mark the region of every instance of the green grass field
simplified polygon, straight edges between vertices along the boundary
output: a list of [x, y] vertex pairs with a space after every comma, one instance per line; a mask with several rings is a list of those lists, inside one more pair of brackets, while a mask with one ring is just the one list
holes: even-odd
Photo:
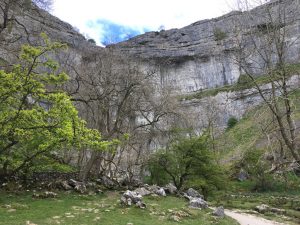
[[[0, 225], [25, 225], [27, 221], [40, 225], [48, 224], [77, 225], [89, 225], [93, 224], [110, 225], [125, 225], [129, 224], [138, 225], [149, 225], [160, 224], [169, 225], [173, 224], [192, 225], [206, 225], [210, 224], [225, 225], [234, 225], [238, 223], [228, 218], [220, 219], [213, 217], [210, 210], [194, 210], [187, 208], [187, 202], [183, 199], [172, 197], [151, 197], [143, 198], [148, 207], [145, 210], [134, 207], [129, 208], [120, 206], [119, 202], [120, 194], [117, 192], [107, 192], [107, 194], [87, 196], [69, 193], [59, 193], [58, 197], [54, 199], [33, 199], [30, 192], [18, 194], [11, 194], [0, 191]], [[180, 222], [176, 222], [169, 218], [173, 215], [182, 215]]]

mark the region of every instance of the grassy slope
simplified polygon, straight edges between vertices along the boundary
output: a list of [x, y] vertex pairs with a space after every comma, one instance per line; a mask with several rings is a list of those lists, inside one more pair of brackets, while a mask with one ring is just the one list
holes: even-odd
[[[216, 139], [216, 144], [218, 147], [220, 156], [219, 156], [223, 163], [227, 164], [236, 160], [240, 158], [245, 151], [250, 150], [257, 147], [262, 148], [267, 148], [267, 138], [265, 133], [263, 132], [270, 123], [272, 123], [272, 116], [269, 110], [265, 105], [261, 105], [250, 111], [238, 122], [236, 126], [226, 132]], [[297, 125], [300, 121], [300, 88], [292, 93], [291, 98], [293, 103], [294, 111], [294, 118]]]
[[[212, 216], [209, 210], [191, 210], [186, 207], [187, 202], [183, 199], [173, 197], [161, 198], [145, 198], [145, 202], [148, 207], [144, 210], [133, 207], [130, 208], [120, 207], [118, 200], [120, 196], [117, 192], [108, 192], [107, 195], [84, 196], [73, 194], [60, 193], [58, 199], [32, 199], [31, 193], [16, 195], [10, 195], [6, 193], [0, 192], [0, 224], [7, 225], [25, 225], [27, 220], [39, 225], [43, 224], [64, 224], [81, 225], [85, 224], [118, 225], [125, 225], [132, 222], [135, 225], [145, 225], [162, 224], [167, 225], [178, 224], [178, 222], [172, 221], [169, 218], [171, 214], [168, 210], [188, 212], [190, 216], [182, 219], [179, 224], [188, 225], [194, 225], [199, 224], [206, 225], [210, 224], [227, 225], [233, 225], [238, 224], [229, 218], [221, 219], [217, 219]], [[11, 209], [16, 209], [16, 211], [10, 212]]]
[[[300, 224], [300, 187], [295, 187], [293, 191], [283, 188], [277, 190], [277, 192], [252, 193], [250, 192], [254, 185], [253, 181], [250, 180], [242, 182], [233, 182], [229, 188], [227, 193], [222, 193], [213, 197], [210, 201], [216, 205], [223, 205], [227, 208], [234, 208], [248, 210], [253, 210], [257, 205], [266, 204], [278, 208], [282, 208], [286, 210], [285, 216], [290, 217], [288, 218], [278, 214], [277, 216], [273, 213], [269, 213], [263, 216], [270, 218], [275, 218], [280, 221], [289, 221], [293, 224]], [[258, 147], [267, 149], [267, 140], [265, 135], [261, 129], [271, 122], [271, 117], [268, 109], [264, 106], [259, 106], [245, 115], [244, 118], [239, 121], [235, 127], [227, 131], [216, 140], [216, 145], [218, 146], [221, 162], [229, 168], [236, 160], [240, 159], [244, 152]], [[292, 95], [294, 106], [294, 119], [298, 125], [300, 121], [300, 91], [298, 88]]]

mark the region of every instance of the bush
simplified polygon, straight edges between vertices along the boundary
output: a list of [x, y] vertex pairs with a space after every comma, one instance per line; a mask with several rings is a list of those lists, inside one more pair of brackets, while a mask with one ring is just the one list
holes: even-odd
[[231, 129], [232, 128], [238, 123], [238, 119], [234, 117], [230, 117], [227, 122], [227, 129]]
[[219, 28], [215, 28], [213, 34], [214, 32], [215, 41], [219, 41], [224, 40], [227, 36], [227, 34]]
[[208, 139], [205, 135], [198, 137], [186, 138], [178, 140], [172, 144], [169, 149], [160, 150], [153, 155], [149, 162], [148, 168], [151, 173], [151, 180], [161, 185], [168, 184], [171, 180], [179, 190], [188, 187], [194, 187], [202, 190], [203, 194], [207, 195], [212, 190], [221, 188], [223, 181], [222, 169], [215, 162], [212, 153], [208, 147]]

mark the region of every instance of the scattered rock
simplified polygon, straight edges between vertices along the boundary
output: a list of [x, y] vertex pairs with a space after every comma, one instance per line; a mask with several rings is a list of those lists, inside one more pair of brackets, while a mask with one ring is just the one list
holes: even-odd
[[180, 217], [175, 215], [171, 215], [170, 218], [170, 220], [177, 222], [180, 222]]
[[142, 196], [146, 196], [151, 194], [151, 191], [148, 190], [144, 187], [143, 187], [136, 189], [135, 192], [140, 194]]
[[189, 203], [189, 207], [192, 208], [198, 208], [203, 209], [208, 207], [208, 203], [201, 198], [191, 198]]
[[222, 206], [218, 207], [214, 210], [212, 214], [215, 216], [223, 218], [224, 216], [225, 218], [224, 208], [225, 207]]
[[143, 209], [146, 208], [146, 204], [142, 202], [142, 195], [134, 191], [131, 191], [127, 190], [122, 196], [120, 200], [121, 204], [127, 206], [132, 206], [130, 205], [134, 204], [138, 207]]
[[136, 203], [136, 205], [138, 208], [145, 209], [146, 208], [146, 204], [140, 201]]
[[248, 179], [249, 177], [248, 173], [244, 170], [242, 169], [241, 169], [237, 177], [239, 181], [244, 181]]
[[67, 181], [61, 181], [60, 184], [63, 189], [67, 191], [72, 189], [72, 188], [68, 183]]
[[160, 188], [156, 190], [155, 193], [156, 194], [160, 196], [161, 196], [165, 197], [166, 195], [165, 190], [162, 188]]
[[192, 188], [189, 188], [187, 192], [186, 193], [187, 196], [194, 198], [200, 198], [204, 199], [203, 194], [202, 196], [199, 192]]
[[36, 224], [35, 224], [29, 221], [26, 221], [26, 225], [38, 225]]
[[9, 209], [6, 211], [10, 213], [11, 212], [16, 212], [16, 209], [12, 208], [10, 209]]
[[256, 211], [262, 214], [263, 214], [270, 211], [270, 207], [268, 205], [262, 204], [263, 205], [256, 206], [255, 209]]
[[170, 183], [166, 185], [164, 189], [165, 189], [166, 193], [172, 194], [176, 194], [177, 192], [177, 188], [171, 183]]
[[35, 193], [31, 196], [34, 198], [39, 198], [43, 199], [48, 198], [56, 198], [58, 196], [57, 193], [52, 192], [48, 191], [43, 192], [45, 193]]
[[82, 194], [85, 194], [87, 191], [86, 185], [82, 182], [77, 181], [73, 179], [70, 179], [69, 181], [69, 185], [73, 187], [75, 191], [76, 191]]
[[281, 215], [286, 213], [286, 210], [277, 208], [271, 208], [270, 211], [277, 214], [281, 214]]

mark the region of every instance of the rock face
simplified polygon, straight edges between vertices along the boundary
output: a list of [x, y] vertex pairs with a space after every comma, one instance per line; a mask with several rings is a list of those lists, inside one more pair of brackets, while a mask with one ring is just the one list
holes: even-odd
[[[237, 38], [240, 35], [244, 35], [247, 39], [247, 32], [261, 30], [268, 25], [269, 21], [265, 15], [269, 10], [274, 18], [278, 15], [279, 7], [284, 7], [286, 11], [293, 12], [295, 8], [299, 7], [299, 2], [294, 0], [288, 0], [284, 1], [278, 0], [266, 5], [261, 6], [254, 9], [249, 12], [234, 11], [228, 14], [215, 19], [199, 21], [180, 29], [164, 30], [157, 32], [149, 32], [126, 41], [108, 47], [115, 50], [144, 59], [146, 61], [152, 60], [157, 63], [159, 75], [163, 84], [166, 85], [175, 86], [181, 93], [189, 93], [205, 89], [231, 84], [236, 82], [243, 71], [236, 62]], [[284, 25], [288, 33], [287, 42], [291, 42], [297, 39], [300, 32], [298, 22], [300, 15], [299, 11], [290, 16]], [[286, 56], [288, 62], [292, 63], [299, 62], [300, 54], [296, 49], [300, 49], [300, 41], [296, 41]], [[255, 56], [254, 61], [259, 64], [263, 64], [262, 60], [259, 56]], [[239, 24], [243, 24], [243, 34], [236, 30]]]

